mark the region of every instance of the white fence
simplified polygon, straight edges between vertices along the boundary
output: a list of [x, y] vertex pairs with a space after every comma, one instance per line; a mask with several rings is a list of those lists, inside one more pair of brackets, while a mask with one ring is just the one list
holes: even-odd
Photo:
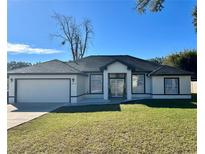
[[197, 93], [197, 81], [191, 81], [191, 93]]

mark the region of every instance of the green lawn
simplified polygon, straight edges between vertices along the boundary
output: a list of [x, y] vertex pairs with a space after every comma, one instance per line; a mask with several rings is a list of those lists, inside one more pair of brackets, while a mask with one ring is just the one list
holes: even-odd
[[126, 104], [118, 105], [108, 105], [72, 107], [64, 107], [57, 110], [32, 121], [16, 127], [8, 131], [8, 153], [55, 153], [136, 153], [196, 153], [196, 105], [184, 100], [180, 101], [166, 101], [168, 100], [158, 101], [145, 100], [141, 101], [130, 102]]

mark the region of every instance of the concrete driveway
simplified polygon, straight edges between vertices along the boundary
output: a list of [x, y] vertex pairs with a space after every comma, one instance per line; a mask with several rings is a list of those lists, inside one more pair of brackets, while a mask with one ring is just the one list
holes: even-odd
[[65, 105], [66, 104], [56, 103], [19, 103], [21, 104], [10, 105], [12, 104], [7, 105], [7, 129], [9, 129], [16, 126], [29, 121], [33, 119], [43, 115], [60, 107]]

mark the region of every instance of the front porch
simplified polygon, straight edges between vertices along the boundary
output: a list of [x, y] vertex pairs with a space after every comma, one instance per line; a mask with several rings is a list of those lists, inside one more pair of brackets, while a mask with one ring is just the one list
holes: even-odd
[[[82, 100], [81, 100], [76, 103], [70, 103], [66, 105], [70, 106], [74, 106], [89, 105], [98, 105], [113, 104], [119, 104], [124, 103], [128, 101], [131, 101], [123, 98], [112, 98], [108, 100], [103, 99], [99, 98], [86, 98]], [[144, 98], [139, 98], [137, 99], [132, 99], [135, 100], [141, 100]]]

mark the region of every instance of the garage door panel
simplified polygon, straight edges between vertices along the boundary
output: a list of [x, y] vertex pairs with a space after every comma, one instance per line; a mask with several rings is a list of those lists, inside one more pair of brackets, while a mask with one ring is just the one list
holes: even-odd
[[27, 103], [32, 102], [32, 103], [36, 102], [55, 103], [69, 102], [70, 98], [70, 80], [68, 79], [33, 79], [31, 80], [17, 80], [17, 102], [22, 102]]

